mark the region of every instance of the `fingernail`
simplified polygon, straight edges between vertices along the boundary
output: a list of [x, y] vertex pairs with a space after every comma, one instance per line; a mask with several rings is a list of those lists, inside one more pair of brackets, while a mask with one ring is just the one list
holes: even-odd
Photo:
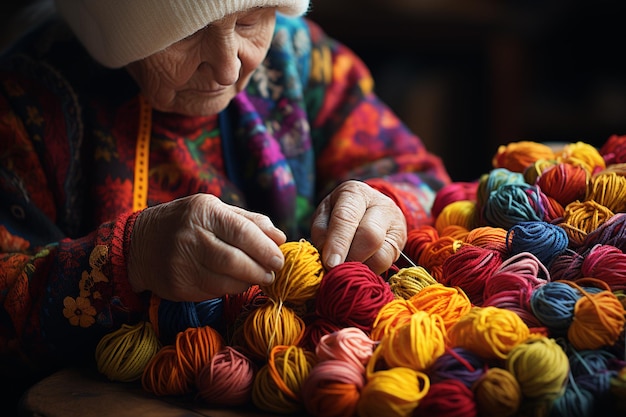
[[283, 266], [284, 262], [282, 258], [277, 256], [275, 256], [270, 259], [270, 263], [269, 264], [272, 270], [276, 271], [280, 270]]
[[331, 255], [330, 255], [327, 261], [327, 264], [328, 268], [332, 268], [340, 264], [341, 263], [341, 259], [339, 255], [337, 254], [333, 254]]
[[272, 272], [266, 273], [265, 278], [265, 284], [267, 285], [272, 284], [275, 278], [275, 274], [272, 270]]

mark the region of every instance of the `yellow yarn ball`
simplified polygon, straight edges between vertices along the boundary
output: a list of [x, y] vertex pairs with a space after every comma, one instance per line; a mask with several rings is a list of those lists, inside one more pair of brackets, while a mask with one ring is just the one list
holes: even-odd
[[262, 291], [269, 297], [276, 301], [280, 301], [297, 305], [302, 305], [316, 297], [324, 272], [319, 251], [308, 241], [302, 239], [295, 242], [286, 242], [279, 247], [283, 253], [285, 260], [284, 266], [276, 274], [274, 281], [268, 285], [261, 286]]
[[471, 230], [475, 226], [476, 206], [476, 202], [468, 200], [459, 200], [450, 203], [443, 208], [435, 221], [435, 227], [440, 235], [445, 235], [444, 231], [446, 227], [454, 225], [462, 227], [467, 230]]
[[412, 267], [402, 268], [394, 274], [388, 279], [388, 283], [394, 295], [398, 298], [408, 299], [424, 288], [430, 285], [436, 284], [437, 282], [423, 266], [413, 266]]
[[239, 335], [243, 340], [244, 345], [243, 348], [250, 357], [257, 360], [266, 360], [273, 348], [280, 345], [296, 345], [304, 335], [305, 324], [301, 318], [290, 308], [286, 306], [270, 300], [265, 304], [252, 311], [245, 319]]
[[533, 400], [546, 401], [552, 401], [563, 395], [569, 374], [569, 360], [567, 355], [554, 339], [536, 336], [514, 347], [506, 358], [505, 367], [517, 380], [524, 396]]
[[426, 374], [409, 368], [398, 367], [389, 369], [378, 371], [369, 376], [368, 380], [362, 391], [361, 396], [357, 404], [357, 413], [359, 417], [411, 417], [415, 409], [426, 395], [430, 388], [430, 380]]
[[568, 163], [574, 165], [578, 165], [584, 167], [590, 174], [606, 168], [606, 164], [604, 159], [596, 147], [590, 144], [580, 141], [577, 142], [566, 144], [561, 151], [556, 153], [556, 158], [558, 162]]
[[451, 347], [459, 347], [464, 348], [487, 360], [505, 359], [514, 347], [528, 339], [530, 332], [529, 328], [515, 312], [506, 309], [490, 306], [485, 307], [474, 307], [465, 315], [458, 320], [448, 331], [449, 343]]
[[483, 416], [496, 416], [507, 417], [514, 416], [517, 412], [520, 406], [522, 398], [521, 388], [513, 375], [505, 369], [499, 368], [490, 368], [473, 384], [474, 397], [479, 414]]
[[626, 177], [619, 175], [614, 172], [605, 172], [591, 177], [587, 186], [586, 199], [595, 201], [602, 206], [606, 207], [614, 213], [622, 212], [626, 212]]
[[133, 326], [124, 324], [121, 328], [103, 337], [96, 347], [95, 355], [99, 372], [103, 374], [113, 381], [128, 382], [140, 379], [146, 366], [161, 347], [160, 343], [150, 322], [141, 322]]
[[404, 367], [420, 371], [424, 371], [429, 367], [445, 352], [446, 342], [446, 329], [444, 321], [438, 314], [432, 314], [422, 311], [418, 311], [412, 315], [408, 323], [391, 329], [388, 333], [384, 335], [376, 351], [377, 356], [382, 357], [388, 367]]
[[401, 298], [392, 301], [383, 306], [379, 311], [373, 323], [370, 337], [375, 341], [380, 341], [384, 335], [394, 328], [406, 324], [410, 321], [412, 315], [419, 310], [408, 300]]

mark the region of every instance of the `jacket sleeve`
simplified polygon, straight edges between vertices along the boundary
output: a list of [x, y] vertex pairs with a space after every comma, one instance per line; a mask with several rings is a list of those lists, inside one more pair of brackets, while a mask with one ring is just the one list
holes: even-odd
[[309, 92], [310, 114], [315, 115], [312, 122], [312, 136], [317, 147], [317, 169], [321, 187], [318, 191], [323, 195], [333, 189], [338, 182], [353, 179], [362, 180], [392, 198], [404, 212], [409, 230], [419, 225], [432, 223], [430, 210], [436, 191], [451, 180], [440, 158], [428, 151], [422, 141], [403, 124], [387, 105], [380, 100], [374, 92], [371, 74], [360, 59], [344, 45], [326, 36], [315, 23], [309, 22], [312, 44]]
[[46, 158], [59, 158], [53, 166], [64, 167], [66, 154], [58, 149], [54, 154], [41, 137], [34, 137], [26, 124], [43, 122], [36, 110], [30, 106], [30, 119], [26, 120], [13, 111], [4, 97], [0, 96], [0, 342], [0, 353], [4, 358], [14, 356], [27, 363], [31, 369], [43, 368], [47, 365], [60, 366], [69, 361], [73, 364], [87, 360], [93, 360], [94, 349], [101, 337], [125, 323], [135, 322], [142, 318], [146, 309], [146, 302], [131, 290], [126, 274], [126, 254], [136, 213], [126, 213], [98, 226], [78, 237], [70, 235], [58, 222], [62, 187], [55, 180], [55, 173], [50, 171]]

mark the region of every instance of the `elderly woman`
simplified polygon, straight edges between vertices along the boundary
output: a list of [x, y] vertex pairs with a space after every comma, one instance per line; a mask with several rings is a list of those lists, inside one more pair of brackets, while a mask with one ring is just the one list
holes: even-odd
[[384, 273], [398, 258], [411, 228], [431, 221], [429, 209], [437, 189], [450, 180], [443, 166], [373, 93], [371, 76], [361, 61], [345, 47], [324, 35], [320, 28], [302, 16], [309, 8], [309, 0], [56, 0], [56, 15], [18, 40], [2, 57], [0, 99], [0, 208], [0, 349], [5, 359], [11, 355], [26, 360], [32, 369], [93, 361], [94, 347], [104, 334], [146, 318], [151, 295], [174, 301], [200, 301], [242, 292], [252, 285], [268, 283], [285, 262], [279, 245], [289, 240], [308, 238], [320, 251], [325, 269], [347, 261], [361, 261], [378, 273]]

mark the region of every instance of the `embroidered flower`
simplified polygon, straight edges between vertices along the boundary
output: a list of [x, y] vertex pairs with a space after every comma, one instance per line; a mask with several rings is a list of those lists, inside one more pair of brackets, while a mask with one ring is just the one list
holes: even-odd
[[66, 297], [63, 302], [64, 304], [63, 314], [69, 321], [71, 325], [85, 328], [89, 327], [95, 323], [95, 318], [96, 310], [91, 304], [89, 300], [83, 297], [78, 297], [75, 299], [71, 297]]

